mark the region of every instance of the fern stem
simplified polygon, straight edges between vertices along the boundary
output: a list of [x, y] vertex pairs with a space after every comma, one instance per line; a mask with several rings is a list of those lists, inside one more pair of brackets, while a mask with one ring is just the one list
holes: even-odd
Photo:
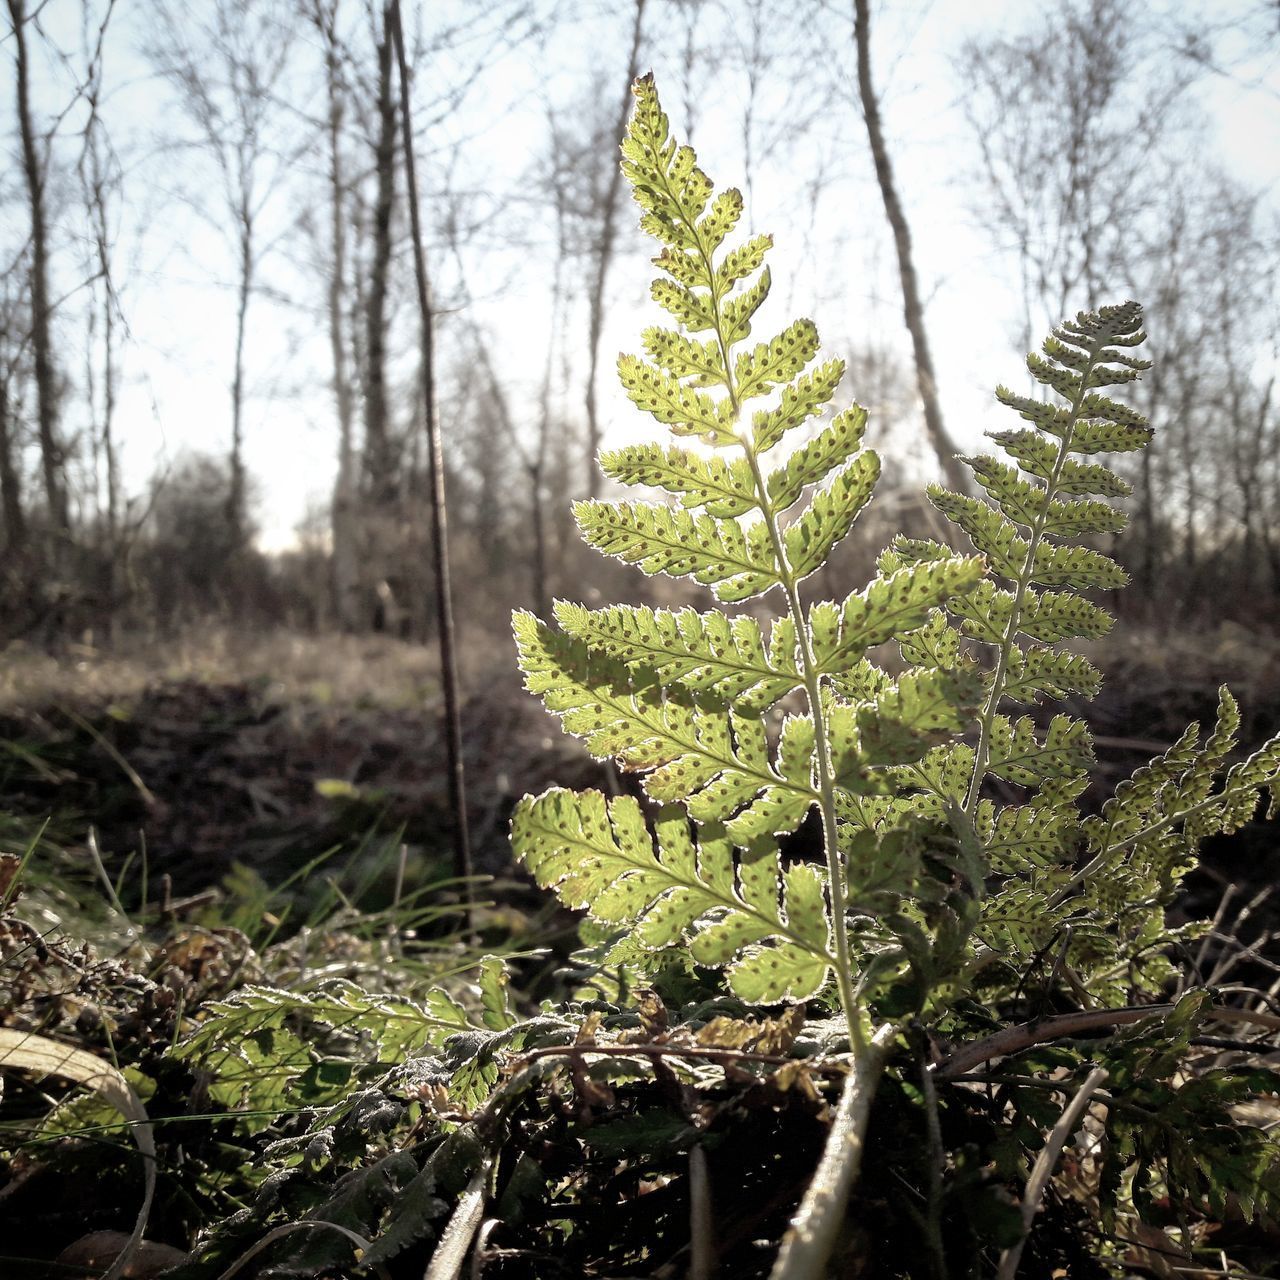
[[770, 536], [797, 639], [801, 674], [814, 726], [815, 755], [819, 787], [819, 807], [822, 821], [824, 853], [828, 871], [837, 982], [854, 1053], [860, 1053], [866, 1046], [852, 979], [852, 965], [845, 919], [846, 905], [843, 863], [839, 851], [835, 804], [835, 789], [828, 732], [821, 700], [820, 680], [795, 576], [790, 566], [753, 440], [745, 436], [743, 444], [757, 491], [761, 512]]
[[712, 255], [695, 220], [689, 222], [710, 287], [713, 323], [723, 370], [723, 381], [738, 428], [739, 437], [752, 474], [759, 509], [768, 532], [797, 639], [801, 675], [813, 723], [824, 853], [828, 874], [837, 984], [854, 1054], [860, 1054], [866, 1045], [862, 1023], [858, 1016], [846, 922], [846, 901], [843, 866], [838, 846], [834, 782], [828, 733], [821, 700], [820, 680], [795, 574], [790, 565], [750, 427], [741, 421], [741, 401], [733, 372]]
[[1052, 503], [1056, 494], [1062, 472], [1068, 459], [1073, 432], [1089, 388], [1089, 379], [1098, 360], [1098, 351], [1105, 343], [1099, 338], [1092, 344], [1085, 367], [1081, 372], [1079, 387], [1070, 405], [1070, 416], [1064, 428], [1055, 460], [1046, 481], [1044, 500], [1033, 519], [1023, 564], [1016, 583], [1008, 621], [1000, 644], [990, 692], [981, 716], [978, 742], [975, 748], [973, 771], [964, 809], [970, 820], [974, 817], [990, 758], [991, 737], [999, 707], [1006, 685], [1009, 662], [1021, 624], [1023, 606], [1035, 568], [1036, 554], [1044, 536]]
[[818, 1280], [827, 1274], [827, 1263], [844, 1219], [847, 1202], [860, 1170], [871, 1106], [881, 1078], [896, 1029], [886, 1022], [854, 1058], [819, 1166], [786, 1234], [769, 1280]]

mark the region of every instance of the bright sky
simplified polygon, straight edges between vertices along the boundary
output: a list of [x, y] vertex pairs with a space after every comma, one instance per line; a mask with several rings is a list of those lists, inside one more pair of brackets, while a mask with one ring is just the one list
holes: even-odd
[[[220, 453], [227, 447], [234, 305], [232, 260], [207, 159], [171, 145], [190, 130], [139, 52], [151, 24], [146, 0], [120, 0], [106, 48], [107, 124], [129, 169], [117, 267], [129, 332], [119, 413], [129, 490], [138, 493], [156, 468], [188, 448]], [[797, 314], [811, 314], [834, 354], [867, 340], [907, 353], [894, 259], [858, 113], [846, 6], [799, 0], [791, 15], [828, 10], [845, 39], [790, 85], [792, 109], [805, 115], [824, 102], [830, 69], [845, 95], [815, 117], [802, 139], [757, 163], [746, 185], [743, 120], [749, 107], [745, 76], [705, 59], [686, 79], [684, 32], [674, 23], [675, 4], [653, 0], [643, 63], [653, 68], [677, 136], [687, 134], [686, 104], [698, 112], [692, 136], [704, 168], [719, 185], [741, 185], [751, 201], [745, 225], [775, 234], [774, 291], [761, 327], [780, 328]], [[894, 0], [876, 10], [874, 68], [901, 193], [911, 225], [949, 429], [964, 446], [990, 425], [991, 386], [1016, 377], [1016, 301], [1004, 282], [1012, 277], [972, 218], [974, 151], [957, 104], [964, 85], [954, 59], [964, 37], [1035, 23], [1039, 0]], [[540, 46], [518, 46], [488, 67], [457, 114], [439, 126], [440, 147], [420, 158], [428, 187], [449, 155], [451, 181], [483, 193], [472, 206], [494, 216], [461, 251], [475, 303], [471, 313], [491, 332], [518, 411], [541, 375], [550, 320], [548, 218], [530, 205], [530, 179], [546, 146], [546, 106], [582, 101], [594, 74], [608, 74], [606, 109], [612, 116], [626, 57], [630, 4], [585, 4], [578, 24], [558, 26]], [[325, 235], [316, 157], [303, 157], [286, 176], [264, 219], [272, 238], [250, 317], [247, 463], [258, 482], [263, 546], [287, 547], [307, 509], [327, 502], [336, 448], [324, 312], [324, 277], [310, 244], [288, 221], [309, 203]], [[1216, 163], [1268, 191], [1280, 209], [1280, 39], [1263, 50], [1233, 49], [1233, 75], [1207, 77], [1196, 91]], [[628, 199], [609, 285], [610, 318], [603, 354], [638, 347], [638, 330], [658, 317], [647, 297], [650, 248], [633, 228], [635, 208]], [[1130, 5], [1133, 22], [1161, 24], [1169, 15], [1225, 17], [1259, 8], [1253, 0]], [[645, 431], [605, 361], [598, 389], [611, 438]], [[81, 0], [49, 0], [41, 21], [68, 54], [78, 49]], [[51, 112], [66, 95], [67, 69], [42, 56], [42, 104]], [[84, 360], [83, 328], [64, 319], [59, 350], [77, 382]], [[432, 256], [445, 303], [457, 278], [454, 261], [433, 235]], [[302, 115], [320, 113], [321, 83], [314, 75], [289, 98]], [[776, 37], [784, 47], [801, 47], [813, 25], [802, 22]], [[815, 212], [805, 187], [821, 166], [827, 180]], [[62, 256], [54, 295], [75, 284], [72, 260]], [[766, 118], [783, 89], [775, 83], [765, 91], [758, 115]], [[769, 147], [768, 120], [752, 138], [756, 156]], [[585, 351], [585, 319], [578, 312], [575, 347]], [[68, 428], [82, 427], [83, 410], [68, 407]], [[3, 243], [14, 243], [11, 199]], [[456, 17], [468, 8], [459, 0], [442, 11]], [[718, 7], [737, 18], [735, 0]], [[705, 40], [715, 24], [698, 20]], [[470, 138], [461, 155], [449, 145]], [[747, 41], [746, 23], [731, 25]]]

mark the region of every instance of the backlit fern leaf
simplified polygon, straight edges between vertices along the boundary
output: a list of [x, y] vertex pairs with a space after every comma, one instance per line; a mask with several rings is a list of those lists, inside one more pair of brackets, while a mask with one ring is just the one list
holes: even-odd
[[650, 671], [636, 676], [621, 663], [592, 656], [584, 644], [546, 626], [526, 612], [514, 617], [527, 689], [541, 695], [548, 709], [560, 716], [566, 730], [583, 737], [593, 756], [617, 759], [624, 768], [644, 773], [646, 793], [658, 801], [683, 800], [691, 816], [700, 821], [728, 821], [730, 830], [755, 835], [760, 816], [757, 800], [792, 825], [773, 828], [793, 830], [816, 797], [808, 776], [787, 765], [782, 754], [777, 765], [771, 760], [760, 720], [719, 706], [666, 696]]
[[718, 520], [708, 515], [694, 516], [683, 510], [648, 503], [584, 500], [575, 504], [574, 515], [585, 540], [602, 552], [639, 567], [645, 574], [663, 573], [674, 577], [688, 576], [705, 585], [712, 585], [718, 598], [733, 603], [762, 593], [779, 582], [777, 561], [762, 522], [744, 526], [732, 519]]
[[801, 684], [795, 661], [796, 632], [788, 617], [775, 620], [767, 646], [758, 622], [747, 614], [732, 618], [718, 611], [700, 614], [691, 609], [671, 611], [619, 604], [595, 611], [562, 600], [555, 605], [556, 618], [565, 633], [582, 641], [588, 649], [615, 658], [632, 668], [651, 668], [664, 682], [678, 684], [694, 693], [708, 693], [747, 711], [762, 712]]
[[695, 842], [683, 813], [669, 806], [656, 819], [656, 847], [637, 802], [624, 795], [607, 802], [599, 792], [554, 790], [520, 801], [513, 819], [513, 837], [531, 874], [571, 906], [583, 908], [603, 923], [625, 927], [644, 949], [657, 950], [685, 940], [698, 964], [729, 968], [730, 987], [744, 999], [755, 1002], [805, 998], [821, 988], [831, 963], [822, 880], [812, 868], [800, 866], [781, 871], [775, 843], [765, 837], [753, 840], [735, 857], [734, 846], [719, 827], [705, 826]]
[[[710, 449], [633, 444], [602, 455], [604, 472], [622, 484], [656, 486], [680, 504], [591, 500], [574, 508], [586, 541], [647, 573], [693, 578], [727, 604], [770, 593], [787, 611], [767, 627], [756, 618], [682, 608], [556, 604], [558, 631], [521, 612], [514, 624], [527, 685], [595, 755], [642, 774], [645, 794], [663, 804], [656, 846], [636, 800], [556, 792], [521, 802], [513, 828], [514, 849], [540, 881], [627, 935], [613, 950], [617, 964], [657, 968], [663, 948], [686, 944], [698, 963], [728, 967], [732, 988], [747, 999], [804, 998], [833, 976], [855, 1040], [855, 977], [872, 1005], [890, 988], [894, 1007], [939, 1010], [994, 959], [1012, 983], [1060, 936], [1071, 941], [1063, 965], [1107, 1001], [1127, 998], [1121, 979], [1157, 987], [1172, 939], [1162, 908], [1202, 837], [1247, 822], [1263, 789], [1277, 790], [1280, 739], [1232, 766], [1237, 719], [1225, 697], [1216, 731], [1202, 747], [1193, 734], [1119, 790], [1097, 818], [1082, 820], [1079, 804], [1094, 761], [1088, 728], [1069, 716], [1015, 718], [1009, 708], [1095, 695], [1102, 676], [1089, 660], [1060, 646], [1106, 635], [1113, 619], [1093, 597], [1126, 584], [1124, 568], [1087, 540], [1121, 532], [1128, 484], [1101, 457], [1143, 449], [1153, 436], [1143, 415], [1107, 394], [1143, 373], [1141, 309], [1132, 302], [1062, 322], [1027, 364], [1045, 399], [997, 388], [996, 397], [1026, 424], [989, 435], [1000, 452], [967, 458], [983, 497], [929, 487], [931, 503], [964, 533], [976, 554], [964, 556], [937, 539], [897, 537], [878, 559], [875, 579], [840, 602], [803, 603], [802, 582], [826, 563], [872, 497], [880, 460], [862, 447], [866, 412], [847, 407], [789, 452], [783, 442], [835, 402], [845, 365], [820, 358], [817, 328], [804, 318], [748, 342], [770, 291], [768, 235], [727, 244], [744, 211], [738, 191], [715, 192], [691, 150], [674, 142], [650, 78], [640, 79], [622, 159], [647, 231], [661, 242], [652, 296], [679, 324], [645, 330], [642, 355], [622, 355], [618, 372], [631, 400], [677, 436], [697, 436]], [[815, 806], [821, 815], [826, 870], [778, 864], [775, 836], [796, 830]], [[890, 675], [875, 651], [890, 642], [905, 669]], [[804, 711], [765, 718], [780, 700], [804, 698]]]
[[601, 470], [608, 476], [624, 484], [658, 487], [680, 496], [685, 508], [703, 507], [710, 516], [727, 517], [742, 515], [758, 506], [750, 471], [744, 459], [727, 460], [718, 455], [705, 458], [677, 446], [664, 447], [647, 443], [628, 446], [600, 455]]

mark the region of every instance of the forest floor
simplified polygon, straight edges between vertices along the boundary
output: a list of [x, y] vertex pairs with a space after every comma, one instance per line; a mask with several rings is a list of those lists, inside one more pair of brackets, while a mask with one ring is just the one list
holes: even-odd
[[[173, 896], [197, 894], [216, 887], [237, 863], [275, 884], [327, 849], [354, 849], [369, 837], [395, 835], [409, 848], [415, 868], [446, 875], [453, 866], [438, 669], [430, 648], [388, 638], [276, 633], [245, 636], [214, 628], [176, 641], [141, 643], [115, 653], [74, 645], [57, 656], [13, 647], [0, 658], [0, 806], [14, 815], [51, 819], [49, 835], [61, 845], [83, 844], [90, 824], [107, 866], [118, 868], [130, 853], [154, 886], [166, 874]], [[1107, 677], [1100, 698], [1068, 709], [1086, 718], [1096, 732], [1098, 794], [1172, 743], [1192, 718], [1211, 722], [1219, 684], [1228, 682], [1242, 706], [1242, 743], [1258, 742], [1280, 724], [1280, 638], [1231, 626], [1172, 638], [1129, 626], [1122, 640], [1101, 641], [1090, 655]], [[499, 876], [509, 869], [505, 823], [516, 798], [552, 785], [609, 781], [521, 688], [510, 646], [484, 639], [465, 648], [463, 716], [470, 817], [477, 872]]]
[[[403, 903], [428, 904], [418, 936], [424, 974], [459, 972], [458, 918], [437, 667], [430, 649], [382, 637], [243, 635], [211, 630], [184, 640], [134, 645], [116, 655], [81, 645], [53, 655], [12, 647], [0, 661], [0, 849], [20, 855], [44, 824], [24, 871], [40, 910], [52, 903], [77, 947], [100, 927], [109, 955], [132, 956], [142, 935], [154, 935], [143, 960], [130, 959], [106, 995], [93, 995], [110, 1039], [74, 999], [27, 993], [17, 1026], [40, 1025], [151, 1072], [175, 1033], [174, 1010], [151, 1004], [177, 971], [187, 1020], [259, 972], [287, 988], [294, 942], [303, 939], [299, 970], [323, 975], [330, 947], [344, 968], [396, 982]], [[550, 956], [517, 963], [513, 976], [528, 1006], [553, 987], [571, 935], [568, 917], [513, 869], [507, 839], [507, 818], [517, 797], [552, 785], [629, 786], [589, 760], [522, 689], [510, 647], [495, 640], [466, 646], [464, 705], [466, 759], [476, 870], [487, 878], [477, 919], [480, 947], [516, 956], [549, 947]], [[1173, 742], [1190, 720], [1212, 721], [1219, 683], [1229, 682], [1243, 707], [1242, 744], [1256, 744], [1280, 725], [1280, 640], [1231, 627], [1174, 640], [1129, 626], [1125, 640], [1099, 644], [1091, 655], [1108, 677], [1100, 699], [1068, 709], [1089, 719], [1097, 737], [1096, 795], [1107, 796], [1118, 780]], [[1190, 918], [1222, 917], [1231, 945], [1202, 951], [1195, 969], [1213, 986], [1219, 954], [1233, 962], [1232, 979], [1270, 987], [1280, 969], [1269, 956], [1280, 933], [1280, 894], [1273, 894], [1275, 827], [1256, 822], [1228, 841], [1209, 842], [1203, 867], [1189, 876], [1180, 909]], [[4, 1205], [11, 1223], [36, 1212], [43, 1244], [0, 1249], [0, 1270], [29, 1252], [27, 1275], [39, 1275], [66, 1243], [62, 1263], [98, 1232], [128, 1222], [128, 1199], [101, 1195], [103, 1167], [67, 1151], [68, 1165], [17, 1159], [14, 1185], [27, 1189]], [[192, 1174], [173, 1174], [152, 1221], [169, 1251], [216, 1219], [196, 1174], [225, 1156], [223, 1131], [177, 1127]], [[10, 1128], [47, 1109], [47, 1097], [14, 1089], [3, 1110]], [[162, 1075], [154, 1105], [184, 1116], [185, 1083]], [[247, 1196], [257, 1155], [240, 1153], [245, 1168], [225, 1174]], [[53, 957], [71, 971], [84, 957], [69, 943]], [[69, 1177], [51, 1199], [42, 1179]], [[657, 1212], [660, 1196], [641, 1196], [635, 1203]], [[742, 1141], [760, 1146], [761, 1134], [743, 1127]], [[813, 1159], [817, 1128], [798, 1163]], [[84, 910], [67, 913], [53, 895]], [[746, 1158], [731, 1144], [726, 1160]]]

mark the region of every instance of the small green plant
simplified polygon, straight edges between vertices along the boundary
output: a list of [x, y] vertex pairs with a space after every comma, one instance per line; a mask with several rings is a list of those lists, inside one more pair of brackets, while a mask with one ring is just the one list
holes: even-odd
[[[1036, 966], [1053, 957], [1051, 984], [1064, 986], [1101, 1028], [1136, 1021], [1132, 1005], [1161, 996], [1179, 934], [1164, 913], [1205, 836], [1234, 830], [1254, 815], [1263, 789], [1280, 796], [1280, 736], [1233, 764], [1239, 713], [1226, 689], [1206, 742], [1195, 725], [1088, 818], [1079, 807], [1093, 757], [1088, 727], [1070, 715], [1036, 716], [1041, 702], [1097, 693], [1099, 670], [1062, 643], [1105, 634], [1113, 619], [1088, 596], [1124, 586], [1125, 571], [1081, 539], [1122, 529], [1126, 482], [1096, 458], [1146, 448], [1153, 433], [1140, 413], [1104, 393], [1150, 367], [1133, 353], [1143, 340], [1141, 308], [1132, 302], [1065, 320], [1026, 363], [1045, 400], [998, 389], [998, 398], [1029, 425], [991, 437], [1009, 461], [985, 454], [966, 460], [985, 498], [930, 488], [930, 500], [968, 539], [974, 553], [900, 536], [880, 555], [876, 577], [842, 601], [805, 603], [803, 585], [849, 533], [873, 494], [881, 463], [862, 443], [867, 414], [856, 406], [834, 414], [816, 433], [801, 430], [828, 411], [844, 372], [841, 360], [818, 361], [818, 330], [805, 318], [765, 341], [753, 339], [753, 319], [769, 293], [768, 235], [728, 244], [744, 208], [738, 190], [715, 191], [691, 150], [672, 139], [651, 78], [641, 78], [621, 160], [648, 231], [661, 245], [651, 296], [677, 323], [644, 331], [644, 356], [621, 355], [618, 372], [630, 399], [685, 443], [632, 445], [602, 455], [601, 468], [615, 482], [665, 489], [677, 502], [584, 500], [574, 510], [587, 543], [646, 572], [695, 579], [724, 604], [777, 599], [785, 608], [765, 624], [756, 613], [557, 603], [554, 626], [522, 611], [513, 621], [526, 684], [597, 757], [641, 776], [653, 815], [632, 795], [556, 789], [520, 802], [511, 827], [515, 851], [537, 880], [614, 934], [609, 960], [639, 980], [677, 963], [724, 970], [730, 992], [750, 1004], [832, 1000], [842, 1012], [852, 1063], [830, 1143], [773, 1274], [819, 1275], [856, 1174], [872, 1098], [889, 1055], [912, 1035], [956, 1041], [984, 1010], [988, 1036]], [[784, 857], [779, 845], [816, 809], [822, 826], [822, 863]]]

